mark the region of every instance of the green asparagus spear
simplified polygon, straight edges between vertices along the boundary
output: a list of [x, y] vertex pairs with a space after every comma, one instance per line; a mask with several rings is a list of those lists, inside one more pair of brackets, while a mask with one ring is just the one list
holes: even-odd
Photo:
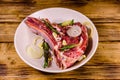
[[66, 45], [60, 48], [61, 51], [64, 51], [75, 47], [77, 45], [74, 44], [70, 44], [72, 45]]
[[47, 27], [57, 34], [59, 34], [59, 32], [54, 28], [53, 27], [50, 23], [46, 22], [43, 18], [43, 20]]
[[50, 47], [49, 46], [47, 42], [46, 44], [45, 40], [42, 45], [42, 46], [44, 50], [44, 66], [43, 67], [45, 68], [49, 66], [49, 59], [50, 55], [51, 55], [49, 51]]

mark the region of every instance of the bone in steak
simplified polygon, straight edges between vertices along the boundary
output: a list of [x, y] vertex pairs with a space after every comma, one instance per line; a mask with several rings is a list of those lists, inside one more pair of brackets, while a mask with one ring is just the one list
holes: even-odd
[[[65, 26], [64, 27], [59, 25], [60, 24], [50, 23], [51, 22], [47, 19], [39, 19], [31, 17], [28, 17], [25, 21], [25, 22], [28, 26], [36, 31], [36, 33], [42, 36], [50, 46], [54, 54], [54, 56], [56, 60], [57, 65], [61, 68], [64, 69], [65, 69], [71, 66], [77, 62], [79, 58], [83, 55], [86, 49], [88, 42], [88, 35], [86, 26], [84, 26], [79, 22], [75, 22], [73, 25]], [[69, 34], [68, 36], [66, 32], [70, 27], [74, 27], [72, 26], [79, 26], [81, 28], [82, 32], [79, 36], [75, 37], [70, 37]], [[76, 46], [69, 49], [63, 50], [63, 51], [60, 49], [66, 45], [63, 45], [63, 40], [67, 42], [66, 43], [67, 45], [71, 45], [75, 44]], [[53, 32], [51, 28], [48, 28], [48, 27], [44, 21], [45, 21], [51, 25], [55, 30], [59, 32], [59, 34], [57, 34], [56, 39], [53, 35]]]

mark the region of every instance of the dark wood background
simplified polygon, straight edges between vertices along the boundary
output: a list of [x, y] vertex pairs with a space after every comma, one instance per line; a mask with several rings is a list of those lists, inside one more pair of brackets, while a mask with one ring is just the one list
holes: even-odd
[[[35, 80], [64, 79], [114, 79], [120, 79], [120, 0], [0, 0], [0, 80]], [[68, 72], [58, 74], [46, 73], [34, 69], [26, 64], [20, 59], [15, 50], [14, 43], [13, 41], [15, 32], [19, 24], [25, 17], [34, 12], [45, 8], [49, 8], [51, 7], [63, 7], [73, 9], [78, 11], [89, 17], [92, 20], [96, 27], [98, 31], [99, 35], [99, 45], [95, 54], [89, 62], [88, 62], [83, 66], [75, 70]]]

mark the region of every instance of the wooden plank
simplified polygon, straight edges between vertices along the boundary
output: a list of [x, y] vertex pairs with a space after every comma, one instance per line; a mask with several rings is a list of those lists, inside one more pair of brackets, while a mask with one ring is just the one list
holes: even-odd
[[99, 41], [120, 41], [120, 26], [119, 28], [120, 23], [104, 23], [102, 24], [96, 24], [94, 25], [98, 28], [97, 29], [99, 36]]
[[[19, 2], [17, 3], [22, 3], [27, 2], [25, 3], [34, 2], [38, 3], [43, 4], [51, 4], [63, 2], [64, 3], [68, 3], [73, 2], [71, 3], [76, 2], [80, 3], [91, 2], [107, 2], [111, 3], [112, 2], [113, 3], [114, 2], [118, 3], [120, 1], [118, 0], [75, 0], [77, 1], [71, 0], [55, 0], [57, 1], [49, 0], [45, 1], [47, 0], [26, 0], [28, 1], [22, 0], [14, 0], [16, 1], [12, 0], [1, 0], [1, 3], [9, 3], [7, 2], [12, 3], [14, 3]], [[42, 3], [40, 3], [40, 2], [41, 2]]]
[[0, 42], [13, 42], [14, 38], [14, 36], [16, 29], [18, 25], [19, 24], [9, 23], [1, 23], [0, 26]]
[[[75, 0], [77, 1], [75, 4], [75, 1], [71, 1], [69, 0], [65, 2], [61, 2], [61, 0], [57, 0], [53, 2], [54, 1], [48, 0], [50, 1], [41, 0], [43, 1], [36, 0], [35, 3], [30, 4], [28, 0], [28, 3], [19, 3], [19, 1], [16, 5], [16, 3], [7, 3], [9, 4], [4, 3], [2, 4], [1, 2], [0, 7], [1, 7], [0, 9], [1, 13], [0, 14], [3, 15], [24, 15], [22, 16], [27, 17], [25, 16], [34, 12], [45, 8], [54, 7], [64, 7], [73, 9], [78, 11], [84, 14], [90, 18], [92, 19], [96, 18], [103, 19], [96, 22], [104, 21], [102, 20], [105, 19], [104, 22], [106, 21], [110, 21], [108, 22], [112, 21], [113, 23], [113, 20], [117, 20], [115, 22], [120, 22], [120, 16], [119, 12], [120, 8], [119, 5], [119, 1], [115, 0], [105, 1], [104, 0], [100, 2], [101, 1], [95, 1], [93, 0], [92, 2], [92, 0], [87, 3], [84, 6], [79, 0]], [[108, 20], [107, 20], [104, 18], [108, 18]], [[6, 7], [7, 6], [9, 7]]]
[[35, 78], [34, 80], [42, 79], [43, 78], [47, 79], [51, 78], [62, 79], [60, 78], [67, 79], [69, 78], [76, 79], [74, 78], [79, 79], [120, 79], [120, 62], [119, 55], [120, 57], [119, 51], [120, 53], [120, 43], [118, 42], [100, 42], [97, 50], [95, 54], [89, 62], [88, 62], [83, 66], [82, 67], [72, 71], [64, 73], [57, 74], [45, 73], [34, 69], [23, 62], [16, 53], [15, 49], [14, 48], [14, 44], [12, 43], [0, 43], [0, 76], [3, 76], [3, 78], [7, 79], [11, 78], [12, 79], [16, 78], [15, 79], [19, 78], [22, 79], [26, 79], [30, 80], [34, 78]]
[[[95, 23], [102, 23], [100, 24], [105, 23], [120, 23], [120, 15], [119, 14], [111, 15], [113, 14], [104, 16], [98, 16], [98, 14], [84, 14], [89, 18]], [[11, 15], [7, 14], [0, 14], [0, 23], [20, 23], [23, 19], [29, 15], [29, 13], [24, 14], [26, 13], [19, 14], [15, 13], [17, 14], [9, 14]]]
[[[102, 23], [104, 24], [95, 23], [95, 25], [97, 29], [99, 36], [99, 41], [120, 41], [120, 26], [119, 28], [120, 23]], [[18, 28], [19, 23], [1, 23], [0, 26], [0, 42], [13, 42], [14, 38], [14, 36], [17, 26]]]
[[[1, 10], [1, 13], [0, 14], [8, 14], [6, 15], [10, 14], [21, 15], [22, 13], [22, 16], [26, 17], [26, 15], [28, 15], [34, 12], [45, 8], [56, 7], [64, 7], [73, 9], [78, 11], [86, 15], [87, 16], [95, 22], [120, 22], [119, 5], [119, 0], [96, 0], [98, 1], [94, 0], [55, 0], [57, 1], [49, 0], [26, 0], [28, 1], [22, 0], [15, 0], [17, 1], [9, 0], [2, 0], [1, 5], [0, 3], [0, 7], [2, 7], [7, 10]], [[100, 19], [96, 21], [96, 19], [94, 20], [94, 18], [99, 18]], [[9, 20], [4, 21], [6, 22]], [[117, 19], [115, 18], [116, 16], [117, 18]], [[8, 6], [10, 7], [5, 7]], [[109, 19], [104, 19], [107, 18]], [[9, 21], [11, 22], [10, 19]], [[12, 7], [11, 5], [12, 3]], [[102, 15], [99, 15], [100, 14]]]

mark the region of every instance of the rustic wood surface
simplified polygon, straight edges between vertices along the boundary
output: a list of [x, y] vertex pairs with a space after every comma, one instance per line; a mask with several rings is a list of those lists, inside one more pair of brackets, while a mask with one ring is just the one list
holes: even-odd
[[[0, 0], [0, 80], [36, 80], [65, 79], [115, 79], [120, 79], [120, 0]], [[84, 14], [90, 18], [94, 23], [98, 31], [99, 35], [99, 44], [96, 52], [92, 59], [83, 66], [75, 70], [68, 72], [57, 74], [45, 73], [32, 68], [23, 62], [16, 53], [13, 40], [14, 38], [15, 31], [21, 21], [28, 15], [34, 12], [45, 8], [49, 8], [50, 7], [63, 7], [73, 9], [78, 11]]]

